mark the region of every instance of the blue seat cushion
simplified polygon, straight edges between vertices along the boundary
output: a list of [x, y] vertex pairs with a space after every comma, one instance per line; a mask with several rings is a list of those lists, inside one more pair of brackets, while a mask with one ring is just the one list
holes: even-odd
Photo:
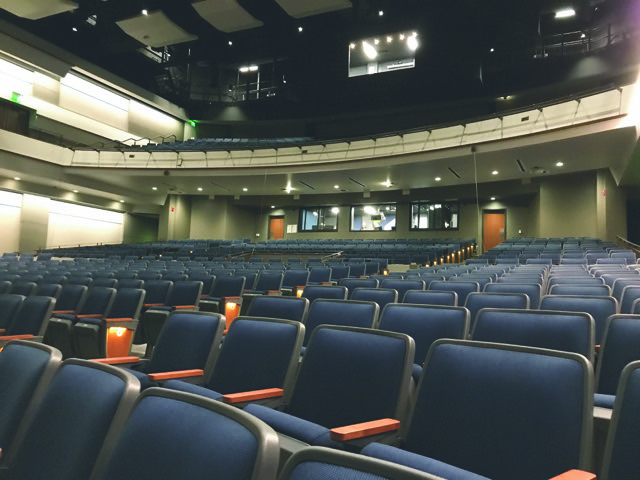
[[423, 368], [421, 365], [417, 364], [413, 364], [412, 369], [412, 377], [416, 384], [417, 384], [422, 374]]
[[377, 443], [371, 443], [360, 452], [364, 455], [392, 462], [432, 474], [450, 480], [488, 480], [487, 478], [430, 458], [394, 447]]
[[601, 394], [596, 393], [594, 396], [594, 406], [597, 407], [612, 409], [614, 405], [616, 396], [615, 395]]
[[164, 382], [162, 386], [171, 389], [185, 392], [192, 393], [219, 401], [222, 401], [222, 394], [199, 385], [191, 384], [183, 381], [177, 380], [169, 380]]
[[141, 391], [151, 387], [155, 387], [160, 386], [155, 382], [151, 381], [146, 373], [132, 369], [128, 368], [127, 371], [134, 375], [140, 382], [140, 389]]
[[261, 405], [251, 404], [243, 409], [248, 413], [255, 416], [269, 425], [277, 432], [296, 439], [313, 446], [321, 446], [341, 449], [341, 444], [330, 439], [330, 430], [325, 427]]

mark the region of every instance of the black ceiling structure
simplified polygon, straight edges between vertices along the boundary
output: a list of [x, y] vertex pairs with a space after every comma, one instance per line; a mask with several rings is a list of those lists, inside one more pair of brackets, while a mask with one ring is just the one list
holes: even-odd
[[[192, 119], [214, 122], [223, 108], [240, 103], [250, 119], [259, 121], [337, 115], [438, 105], [445, 105], [431, 119], [427, 111], [420, 123], [491, 114], [500, 108], [495, 99], [533, 88], [537, 93], [521, 102], [530, 104], [565, 95], [627, 81], [624, 65], [637, 63], [637, 33], [640, 26], [640, 9], [636, 0], [488, 0], [344, 0], [349, 7], [296, 19], [287, 13], [276, 0], [237, 0], [237, 4], [262, 25], [228, 33], [216, 28], [199, 14], [191, 0], [75, 0], [77, 8], [31, 21], [0, 9], [1, 18], [186, 109]], [[361, 39], [404, 31], [416, 31], [419, 41], [414, 68], [385, 74], [350, 78], [346, 75], [350, 44]], [[126, 33], [117, 23], [140, 16], [142, 11], [162, 13], [174, 23], [195, 39], [162, 47], [149, 47]], [[239, 87], [245, 81], [238, 69], [251, 65], [259, 66], [262, 95], [253, 97]], [[590, 55], [601, 59], [597, 71], [581, 71], [579, 62]], [[565, 19], [555, 18], [555, 11], [571, 7], [576, 15]], [[392, 128], [411, 128], [410, 122]], [[473, 108], [456, 108], [462, 103]]]

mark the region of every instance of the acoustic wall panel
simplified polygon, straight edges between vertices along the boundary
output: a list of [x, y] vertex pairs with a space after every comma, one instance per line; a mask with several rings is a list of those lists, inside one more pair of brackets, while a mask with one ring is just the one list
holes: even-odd
[[352, 3], [348, 0], [275, 0], [286, 12], [286, 13], [295, 18], [301, 18], [314, 15], [321, 14], [343, 9], [352, 8]]
[[0, 8], [4, 9], [17, 16], [33, 20], [35, 20], [68, 11], [76, 9], [78, 4], [70, 0], [3, 0], [0, 3]]

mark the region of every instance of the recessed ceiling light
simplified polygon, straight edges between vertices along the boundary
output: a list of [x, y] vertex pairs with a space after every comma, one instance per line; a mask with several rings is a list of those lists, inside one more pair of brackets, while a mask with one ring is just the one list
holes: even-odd
[[144, 9], [141, 11], [142, 15], [148, 15], [148, 10], [146, 9]]
[[493, 176], [494, 175], [498, 175], [499, 172], [496, 170], [495, 170], [491, 172]]
[[332, 213], [337, 214], [339, 213], [339, 208], [337, 207], [333, 207], [331, 210]]
[[440, 180], [441, 182], [441, 177], [435, 177], [435, 181], [439, 182]]
[[490, 52], [492, 53], [496, 50], [494, 48], [490, 48]]
[[404, 34], [400, 34], [400, 37], [399, 35], [400, 40], [404, 40], [405, 39], [405, 35]]
[[349, 49], [355, 49], [356, 45], [355, 43], [350, 43], [349, 47], [351, 48]]
[[78, 193], [78, 190], [73, 190], [73, 193]]
[[584, 33], [582, 33], [581, 36], [581, 38], [586, 38], [586, 34]]
[[375, 38], [377, 39], [374, 39], [374, 44], [377, 45], [380, 43], [379, 39]]
[[557, 167], [561, 167], [565, 164], [562, 162], [557, 162], [556, 165]]
[[379, 10], [378, 14], [379, 16], [383, 16], [384, 15], [384, 11], [383, 10]]
[[334, 189], [339, 189], [339, 185], [334, 185]]
[[77, 32], [78, 30], [75, 26], [74, 28], [73, 26], [72, 31]]
[[491, 197], [490, 200], [495, 201], [496, 199], [496, 197]]
[[387, 43], [391, 43], [393, 41], [393, 37], [392, 36], [388, 36], [386, 37]]
[[124, 200], [120, 200], [120, 203], [124, 203]]
[[248, 191], [248, 187], [247, 189], [246, 187], [242, 189], [244, 192]]
[[157, 187], [152, 187], [152, 190], [156, 191], [157, 189]]
[[573, 8], [569, 8], [561, 10], [555, 12], [555, 18], [567, 18], [575, 16], [576, 12]]
[[202, 187], [198, 187], [197, 190], [199, 191], [203, 191], [203, 188]]
[[14, 176], [14, 180], [19, 181], [21, 180], [21, 178], [16, 176], [15, 178]]
[[275, 209], [275, 205], [272, 205], [271, 208], [274, 209]]
[[233, 42], [232, 41], [228, 41], [228, 45], [231, 46], [233, 45]]
[[298, 32], [302, 32], [303, 31], [303, 27], [301, 26], [298, 27]]

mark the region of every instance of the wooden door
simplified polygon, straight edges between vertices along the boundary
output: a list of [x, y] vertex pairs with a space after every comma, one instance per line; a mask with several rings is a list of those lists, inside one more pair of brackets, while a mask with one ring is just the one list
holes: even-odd
[[484, 212], [483, 221], [483, 251], [485, 252], [493, 248], [503, 242], [506, 237], [506, 217], [504, 212]]
[[269, 239], [275, 240], [284, 238], [284, 217], [270, 217], [269, 230]]

